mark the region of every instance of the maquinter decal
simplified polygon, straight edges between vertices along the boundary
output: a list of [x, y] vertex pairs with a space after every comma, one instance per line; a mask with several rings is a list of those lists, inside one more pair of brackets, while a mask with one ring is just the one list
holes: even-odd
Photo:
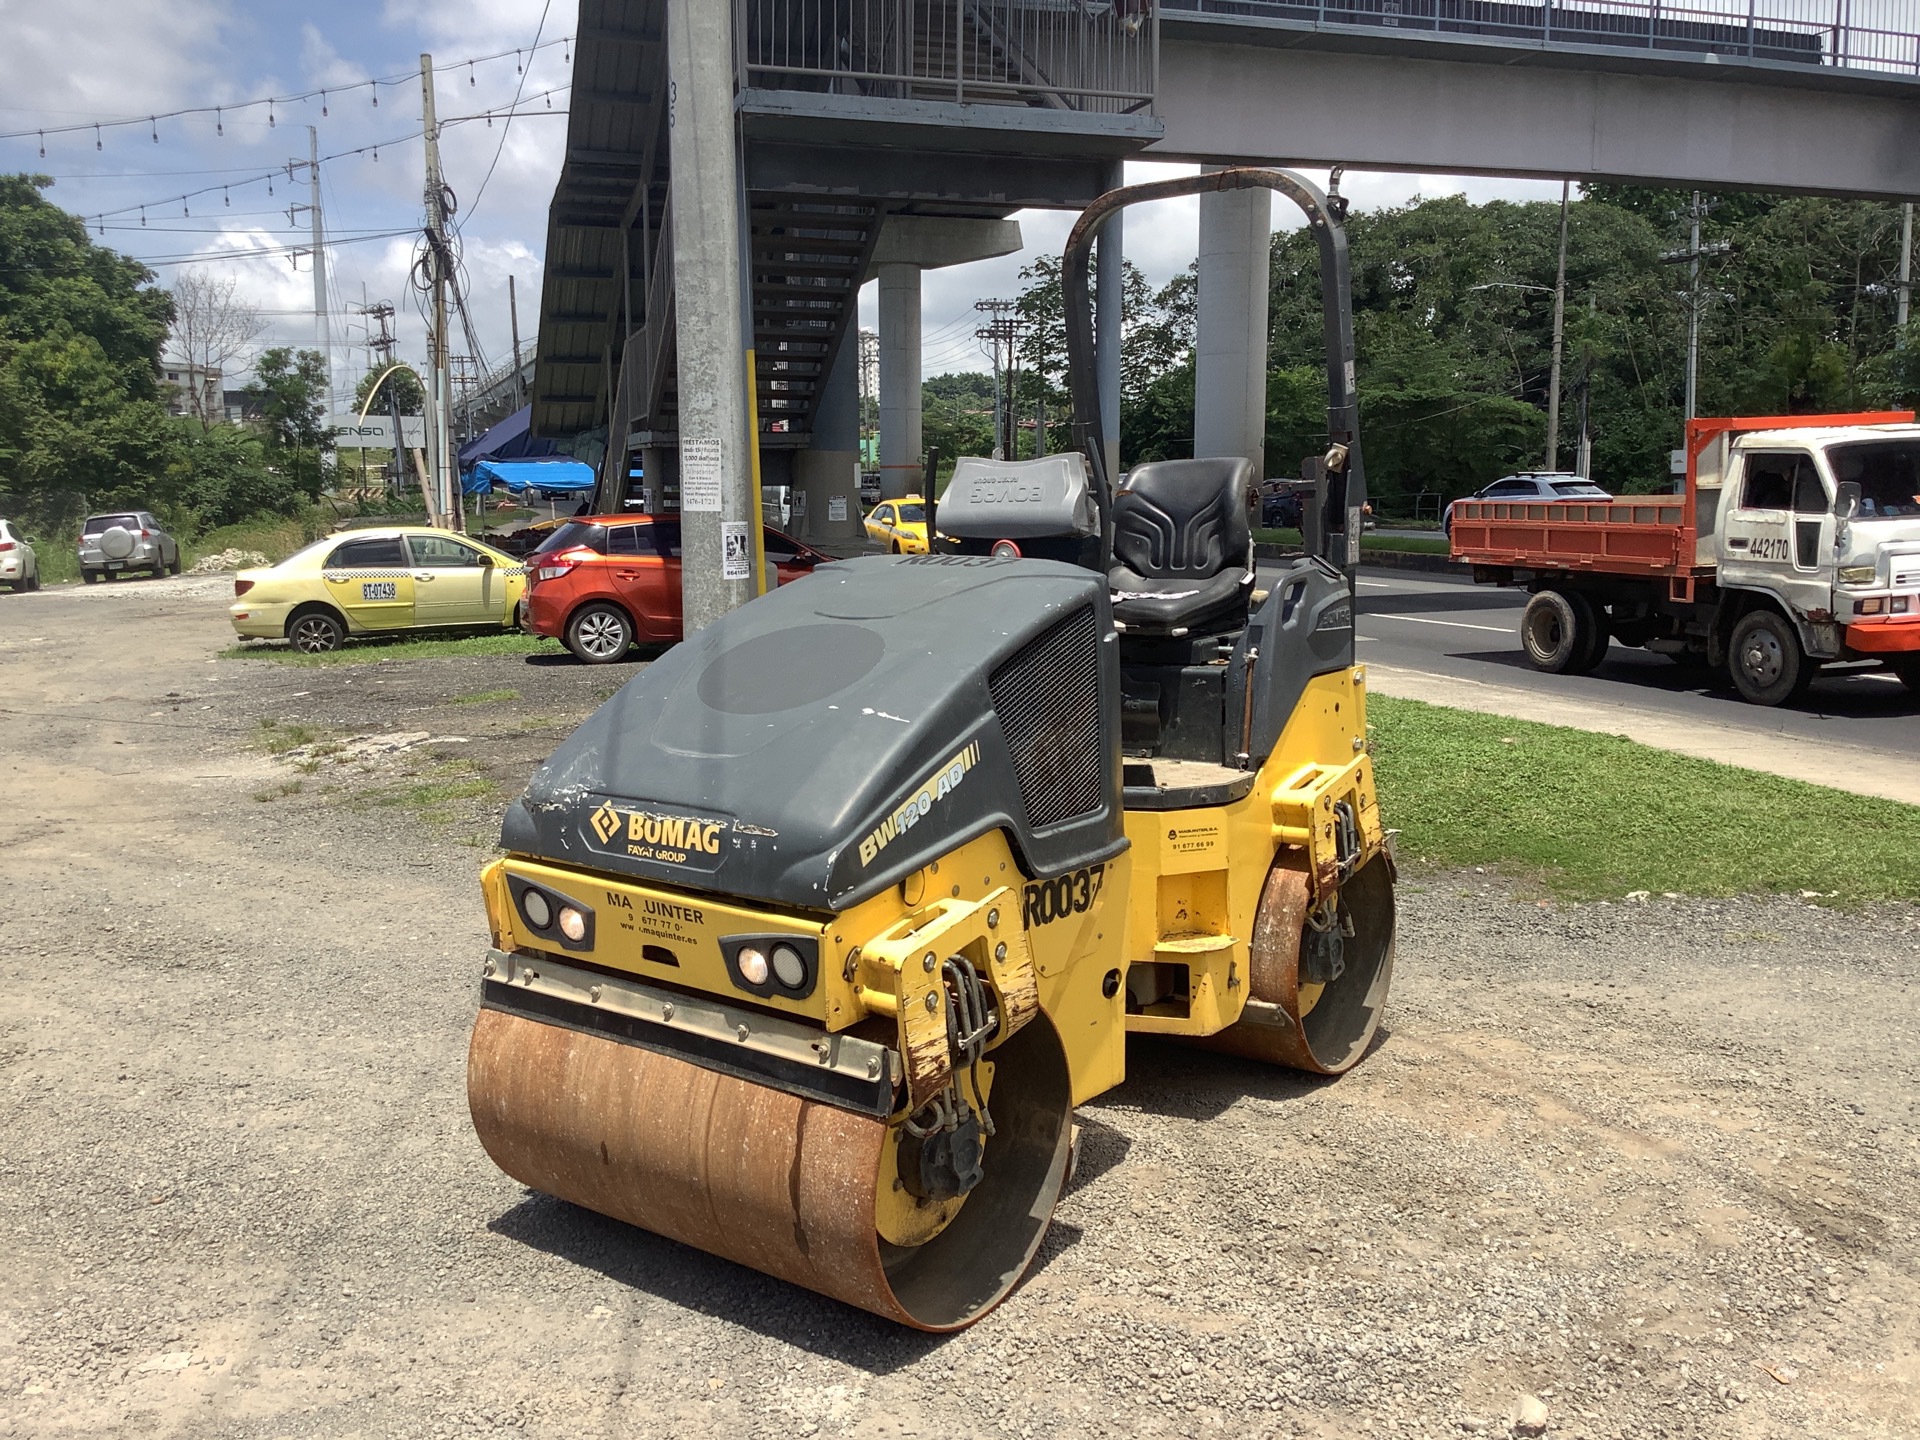
[[861, 840], [859, 850], [862, 866], [871, 865], [877, 856], [900, 835], [927, 816], [936, 802], [943, 799], [959, 786], [968, 771], [977, 764], [980, 756], [979, 742], [972, 742], [941, 766], [867, 836]]

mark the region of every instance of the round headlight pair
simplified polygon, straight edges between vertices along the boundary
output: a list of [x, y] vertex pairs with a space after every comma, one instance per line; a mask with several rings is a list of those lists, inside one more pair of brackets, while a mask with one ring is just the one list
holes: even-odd
[[[553, 907], [548, 895], [530, 887], [521, 891], [520, 906], [522, 914], [530, 926], [536, 930], [546, 930], [556, 922]], [[577, 943], [583, 941], [587, 931], [586, 916], [574, 906], [561, 906], [557, 919], [559, 931], [567, 940]]]
[[794, 990], [804, 989], [807, 978], [806, 963], [796, 947], [783, 943], [773, 945], [770, 952], [754, 945], [745, 946], [738, 952], [738, 964], [742, 978], [752, 985], [765, 985], [770, 974], [784, 987]]

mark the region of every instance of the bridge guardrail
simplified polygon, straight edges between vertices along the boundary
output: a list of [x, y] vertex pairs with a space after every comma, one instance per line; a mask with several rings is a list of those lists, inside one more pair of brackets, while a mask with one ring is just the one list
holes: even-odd
[[1506, 0], [1159, 0], [1160, 10], [1171, 17], [1183, 14], [1274, 20], [1328, 27], [1367, 27], [1458, 36], [1645, 49], [1681, 57], [1691, 54], [1920, 75], [1920, 0], [1649, 0], [1581, 0], [1577, 3], [1510, 3]]

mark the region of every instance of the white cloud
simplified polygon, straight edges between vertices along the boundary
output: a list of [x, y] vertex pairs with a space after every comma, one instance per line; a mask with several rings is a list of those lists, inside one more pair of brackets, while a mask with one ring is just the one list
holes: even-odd
[[238, 22], [224, 0], [177, 0], [163, 6], [117, 0], [64, 0], [56, 4], [9, 4], [0, 9], [0, 39], [7, 57], [6, 109], [81, 119], [103, 116], [132, 116], [194, 103], [215, 103], [236, 98], [230, 72], [223, 62], [228, 37]]

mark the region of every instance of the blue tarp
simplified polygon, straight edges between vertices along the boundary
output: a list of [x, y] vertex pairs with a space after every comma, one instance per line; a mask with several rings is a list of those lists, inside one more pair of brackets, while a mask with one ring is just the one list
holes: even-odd
[[481, 460], [462, 483], [467, 493], [482, 493], [498, 485], [517, 495], [531, 491], [547, 495], [579, 494], [593, 491], [597, 476], [592, 466], [572, 460], [518, 461], [499, 461]]
[[481, 460], [510, 460], [535, 459], [559, 454], [554, 441], [529, 436], [531, 410], [529, 406], [516, 411], [461, 447], [458, 453], [458, 460], [463, 472]]

